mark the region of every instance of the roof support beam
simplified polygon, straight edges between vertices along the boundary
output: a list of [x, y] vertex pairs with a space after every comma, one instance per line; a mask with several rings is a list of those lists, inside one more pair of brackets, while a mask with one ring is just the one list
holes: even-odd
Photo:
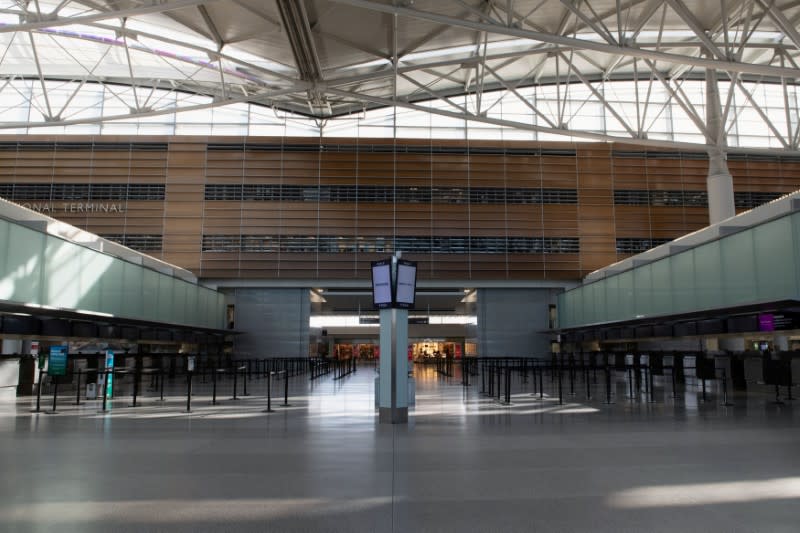
[[790, 144], [786, 140], [767, 115], [754, 99], [752, 95], [743, 84], [741, 80], [737, 78], [736, 85], [742, 92], [772, 133], [781, 143], [785, 148], [789, 148]]
[[593, 20], [579, 9], [573, 0], [560, 0], [561, 4], [574, 14], [595, 31], [596, 34], [601, 37], [607, 42], [612, 45], [619, 45], [613, 37], [607, 29], [608, 28], [601, 27], [599, 21]]
[[142, 15], [165, 12], [205, 4], [209, 0], [172, 0], [161, 3], [157, 3], [126, 9], [95, 13], [88, 15], [65, 17], [55, 17], [44, 20], [34, 20], [18, 24], [0, 25], [0, 33], [27, 31], [71, 25], [79, 25], [111, 19], [118, 19]]
[[[666, 141], [652, 139], [630, 138], [583, 131], [574, 131], [562, 128], [550, 128], [524, 123], [471, 114], [466, 115], [446, 110], [426, 107], [398, 100], [354, 93], [332, 88], [327, 88], [326, 93], [355, 101], [365, 101], [381, 106], [392, 106], [444, 116], [461, 120], [466, 120], [529, 131], [569, 136], [590, 140], [608, 142], [620, 142], [661, 148], [682, 149], [696, 151], [710, 148], [712, 146], [697, 143]], [[729, 148], [728, 153], [775, 153], [775, 150], [763, 149]]]
[[725, 54], [713, 43], [700, 23], [694, 15], [683, 2], [682, 0], [665, 0], [695, 34], [709, 52], [721, 60], [727, 60]]
[[[605, 98], [583, 74], [578, 70], [576, 66], [572, 64], [568, 58], [561, 53], [561, 57], [569, 64], [571, 65], [571, 70], [576, 76], [602, 104], [623, 126], [633, 138], [638, 136], [636, 132], [630, 126], [627, 122], [609, 103]], [[638, 102], [636, 102], [637, 110], [639, 107]], [[567, 99], [565, 94], [565, 103]]]
[[379, 3], [369, 0], [331, 0], [331, 1], [360, 8], [434, 22], [447, 26], [452, 26], [486, 31], [494, 34], [510, 36], [577, 49], [583, 49], [615, 55], [622, 55], [655, 61], [662, 61], [674, 64], [687, 64], [693, 66], [721, 71], [745, 73], [777, 77], [800, 78], [800, 70], [792, 68], [746, 63], [729, 60], [723, 60], [699, 57], [689, 57], [676, 54], [638, 48], [627, 45], [615, 46], [610, 44], [522, 29], [455, 18], [439, 14], [405, 7]]
[[770, 17], [780, 29], [792, 42], [800, 50], [800, 33], [792, 22], [790, 22], [780, 10], [776, 8], [774, 0], [768, 4], [762, 0], [755, 0], [762, 8], [766, 10]]

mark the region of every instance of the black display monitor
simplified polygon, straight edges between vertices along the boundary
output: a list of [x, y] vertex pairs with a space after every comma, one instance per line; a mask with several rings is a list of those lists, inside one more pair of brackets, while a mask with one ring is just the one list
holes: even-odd
[[398, 308], [413, 308], [415, 301], [416, 277], [417, 265], [415, 262], [398, 259], [397, 266], [397, 282], [395, 302]]
[[372, 278], [373, 304], [375, 308], [388, 308], [392, 307], [392, 286], [391, 263], [391, 259], [372, 262], [371, 274]]

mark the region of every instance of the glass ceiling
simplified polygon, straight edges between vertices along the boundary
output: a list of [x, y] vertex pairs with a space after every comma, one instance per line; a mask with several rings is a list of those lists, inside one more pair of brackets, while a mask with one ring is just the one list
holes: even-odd
[[480, 1], [431, 0], [397, 3], [365, 0], [310, 0], [301, 3], [279, 0], [274, 3], [176, 0], [157, 4], [143, 1], [83, 2], [41, 0], [34, 3], [0, 2], [0, 133], [337, 136], [586, 140], [611, 140], [663, 146], [714, 144], [706, 116], [708, 71], [716, 67], [725, 144], [732, 149], [799, 151], [798, 93], [800, 34], [792, 21], [800, 17], [800, 5], [777, 7], [753, 0], [720, 7], [686, 0], [658, 2], [598, 0], [580, 3], [517, 0], [515, 12], [484, 11]]

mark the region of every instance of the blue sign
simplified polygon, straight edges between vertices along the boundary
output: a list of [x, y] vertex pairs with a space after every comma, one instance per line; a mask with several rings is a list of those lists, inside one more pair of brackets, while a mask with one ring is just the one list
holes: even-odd
[[67, 358], [68, 346], [58, 345], [60, 346], [51, 346], [49, 355], [48, 374], [51, 376], [62, 376], [66, 375], [67, 365]]
[[113, 378], [114, 358], [114, 354], [113, 350], [109, 349], [106, 352], [105, 362], [106, 378], [106, 398], [112, 398], [113, 394]]

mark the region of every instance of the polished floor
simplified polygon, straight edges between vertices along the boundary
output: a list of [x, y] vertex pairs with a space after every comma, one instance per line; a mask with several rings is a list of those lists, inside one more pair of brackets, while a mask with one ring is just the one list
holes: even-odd
[[128, 398], [115, 399], [104, 414], [96, 400], [73, 406], [74, 397], [62, 396], [55, 414], [47, 414], [52, 398], [44, 396], [41, 413], [31, 413], [36, 401], [28, 399], [0, 406], [0, 531], [7, 532], [251, 532], [795, 532], [800, 531], [800, 422], [794, 401], [774, 406], [768, 390], [730, 397], [735, 405], [726, 407], [713, 389], [704, 403], [694, 386], [674, 398], [659, 384], [652, 404], [643, 395], [629, 400], [623, 375], [615, 384], [614, 404], [605, 405], [600, 384], [590, 401], [581, 393], [566, 396], [562, 406], [551, 393], [541, 399], [515, 378], [511, 406], [480, 395], [480, 383], [465, 390], [456, 378], [442, 378], [430, 367], [417, 367], [417, 404], [408, 425], [378, 425], [372, 398], [374, 371], [366, 367], [339, 381], [326, 376], [310, 384], [307, 376], [292, 378], [288, 408], [277, 390], [272, 413], [265, 413], [264, 381], [250, 381], [250, 395], [234, 401], [221, 385], [219, 406], [211, 406], [208, 385], [198, 384], [189, 414], [181, 384], [172, 384], [164, 403], [149, 391], [133, 409]]

